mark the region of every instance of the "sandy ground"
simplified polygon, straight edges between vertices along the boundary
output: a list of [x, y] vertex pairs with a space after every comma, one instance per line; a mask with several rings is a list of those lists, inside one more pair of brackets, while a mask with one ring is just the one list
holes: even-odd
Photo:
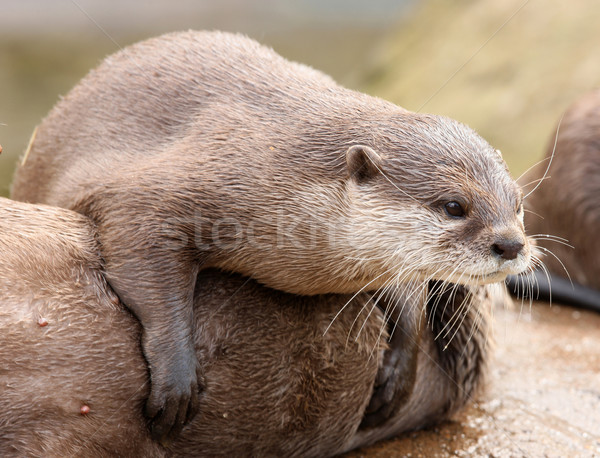
[[562, 306], [537, 303], [530, 308], [527, 303], [520, 311], [495, 311], [495, 330], [496, 350], [487, 391], [474, 403], [449, 422], [427, 431], [416, 432], [351, 453], [349, 457], [377, 457], [400, 456], [420, 457], [473, 456], [500, 457], [600, 457], [600, 315]]

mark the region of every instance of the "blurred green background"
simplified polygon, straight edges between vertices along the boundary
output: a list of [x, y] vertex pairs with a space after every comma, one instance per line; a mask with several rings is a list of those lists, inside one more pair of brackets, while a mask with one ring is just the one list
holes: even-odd
[[514, 176], [518, 176], [530, 165], [539, 160], [563, 110], [579, 95], [600, 85], [600, 2], [596, 0], [576, 0], [569, 2], [554, 0], [369, 0], [311, 0], [299, 1], [253, 0], [104, 1], [98, 0], [2, 0], [0, 7], [0, 143], [4, 150], [0, 157], [0, 195], [7, 195], [16, 160], [24, 151], [32, 131], [55, 102], [106, 55], [143, 38], [178, 29], [219, 29], [243, 32], [268, 45], [289, 59], [301, 61], [329, 73], [344, 85], [385, 98], [409, 109], [447, 115], [470, 125], [504, 153]]

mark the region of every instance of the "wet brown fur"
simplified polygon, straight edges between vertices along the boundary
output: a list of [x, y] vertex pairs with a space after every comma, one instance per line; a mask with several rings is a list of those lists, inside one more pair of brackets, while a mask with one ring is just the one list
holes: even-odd
[[[116, 300], [103, 279], [98, 251], [88, 222], [82, 216], [66, 210], [16, 203], [2, 199], [0, 206], [0, 327], [0, 454], [36, 456], [162, 456], [169, 453], [151, 440], [142, 411], [149, 389], [148, 374], [140, 348], [140, 325]], [[352, 304], [324, 334], [336, 311], [349, 297], [327, 296], [296, 297], [263, 288], [253, 281], [209, 271], [203, 273], [195, 319], [197, 357], [206, 377], [201, 412], [172, 447], [171, 452], [182, 456], [243, 455], [333, 455], [356, 431], [372, 389], [381, 354], [376, 349], [381, 327], [381, 313], [374, 311], [360, 335], [356, 335], [367, 313], [360, 311], [364, 297]], [[82, 405], [90, 407], [89, 415], [79, 413]], [[355, 316], [362, 316], [352, 330]], [[40, 327], [40, 317], [49, 324]]]
[[[148, 374], [139, 343], [141, 331], [138, 321], [121, 306], [102, 277], [100, 258], [91, 225], [84, 217], [67, 210], [0, 199], [0, 322], [0, 450], [1, 456], [201, 456], [327, 456], [439, 421], [469, 401], [482, 384], [486, 359], [487, 317], [481, 321], [477, 316], [487, 309], [487, 300], [477, 294], [469, 303], [466, 318], [448, 350], [443, 350], [447, 340], [433, 341], [433, 337], [463, 301], [462, 292], [447, 305], [430, 303], [427, 309], [436, 324], [433, 332], [424, 326], [413, 338], [419, 340], [416, 373], [403, 375], [414, 378], [414, 387], [401, 409], [381, 427], [357, 431], [382, 357], [380, 347], [381, 313], [375, 309], [361, 332], [357, 332], [368, 312], [362, 308], [370, 295], [359, 295], [324, 334], [333, 316], [350, 298], [344, 295], [294, 296], [264, 288], [252, 280], [211, 271], [202, 272], [198, 286], [195, 313], [195, 345], [197, 357], [206, 377], [200, 413], [167, 450], [151, 440], [142, 408], [149, 390]], [[402, 319], [412, 319], [420, 310], [406, 308]], [[90, 407], [89, 414], [80, 413], [83, 405]]]
[[[469, 128], [444, 117], [409, 112], [390, 103], [340, 87], [320, 72], [288, 61], [245, 37], [217, 32], [183, 32], [141, 42], [109, 57], [58, 103], [39, 127], [27, 159], [17, 172], [12, 196], [19, 200], [45, 203], [73, 209], [90, 216], [96, 226], [109, 283], [142, 324], [144, 352], [151, 370], [153, 389], [147, 406], [150, 417], [175, 409], [180, 424], [196, 404], [196, 360], [191, 343], [193, 324], [192, 304], [199, 269], [216, 267], [246, 275], [270, 287], [297, 294], [350, 293], [365, 287], [373, 290], [394, 280], [442, 280], [475, 285], [502, 280], [507, 273], [517, 273], [527, 264], [528, 248], [519, 214], [520, 194], [499, 154]], [[522, 244], [518, 259], [504, 260], [494, 254], [493, 245], [506, 242]], [[465, 206], [466, 218], [450, 219], [443, 209], [447, 201], [459, 201]], [[161, 427], [168, 428], [167, 414]]]
[[541, 177], [548, 166], [550, 158], [554, 153], [546, 178], [527, 200], [527, 208], [532, 211], [525, 216], [528, 234], [546, 234], [563, 238], [572, 248], [563, 244], [547, 240], [541, 237], [537, 240], [538, 245], [552, 251], [564, 265], [564, 268], [554, 256], [543, 254], [543, 261], [550, 271], [562, 277], [567, 277], [566, 270], [573, 280], [580, 284], [600, 290], [600, 197], [600, 90], [596, 90], [583, 96], [568, 109], [558, 127], [558, 138], [555, 131], [548, 142], [546, 159], [526, 176], [523, 181], [528, 182]]

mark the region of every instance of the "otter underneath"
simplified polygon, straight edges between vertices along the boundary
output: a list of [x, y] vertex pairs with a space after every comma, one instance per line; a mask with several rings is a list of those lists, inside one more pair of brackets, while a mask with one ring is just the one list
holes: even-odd
[[475, 285], [504, 280], [507, 274], [524, 271], [529, 261], [529, 247], [522, 228], [521, 195], [499, 154], [469, 128], [445, 117], [410, 112], [385, 101], [340, 87], [328, 77], [305, 66], [287, 61], [249, 38], [218, 32], [188, 32], [171, 34], [139, 43], [110, 56], [58, 103], [42, 123], [13, 184], [13, 198], [71, 208], [92, 218], [97, 230], [109, 284], [142, 324], [144, 353], [150, 368], [152, 386], [146, 408], [156, 438], [165, 438], [193, 417], [198, 407], [198, 378], [203, 378], [193, 346], [193, 299], [199, 270], [215, 267], [249, 276], [267, 286], [295, 294], [346, 293], [389, 287], [397, 283], [419, 283], [421, 291], [432, 279]]
[[[458, 288], [454, 297], [434, 284], [430, 304], [408, 304], [399, 319], [412, 320], [425, 310], [434, 328], [423, 325], [410, 339], [418, 341], [415, 364], [399, 375], [414, 384], [393, 416], [377, 428], [359, 427], [382, 359], [382, 313], [369, 302], [370, 295], [359, 294], [325, 331], [335, 314], [349, 301], [347, 295], [295, 296], [262, 287], [254, 281], [209, 270], [200, 274], [195, 307], [195, 352], [206, 378], [200, 412], [167, 449], [151, 439], [141, 408], [149, 392], [148, 374], [139, 343], [141, 329], [137, 320], [124, 309], [103, 279], [99, 252], [89, 220], [67, 210], [0, 199], [0, 328], [0, 455], [5, 456], [250, 456], [327, 456], [445, 419], [471, 398], [481, 385], [487, 357], [488, 305], [484, 287], [465, 298], [466, 288]], [[456, 328], [444, 329], [452, 319], [461, 324]]]

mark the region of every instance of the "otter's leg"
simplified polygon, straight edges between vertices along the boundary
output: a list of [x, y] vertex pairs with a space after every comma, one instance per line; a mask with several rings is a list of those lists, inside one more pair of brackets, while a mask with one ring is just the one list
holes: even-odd
[[380, 425], [392, 416], [405, 402], [412, 392], [416, 376], [419, 342], [419, 315], [423, 309], [420, 298], [408, 299], [401, 296], [391, 307], [387, 307], [386, 301], [380, 299], [377, 304], [385, 311], [391, 311], [388, 321], [391, 335], [388, 342], [389, 346], [384, 355], [383, 363], [379, 370], [375, 381], [373, 393], [369, 404], [366, 409], [360, 428], [372, 428]]
[[199, 408], [198, 363], [194, 346], [193, 333], [193, 311], [192, 302], [197, 269], [190, 268], [187, 272], [180, 272], [180, 266], [175, 267], [161, 259], [162, 255], [150, 252], [147, 259], [158, 258], [157, 262], [146, 271], [142, 271], [138, 257], [133, 255], [132, 262], [120, 263], [117, 267], [113, 262], [107, 261], [107, 280], [124, 303], [138, 319], [142, 325], [142, 349], [150, 370], [151, 391], [145, 407], [145, 415], [152, 420], [152, 434], [154, 439], [162, 443], [166, 443], [182, 430], [180, 429], [195, 416]]
[[193, 239], [187, 236], [188, 229], [185, 221], [166, 224], [166, 216], [153, 213], [153, 208], [149, 206], [142, 208], [143, 199], [138, 199], [135, 206], [127, 203], [128, 195], [117, 191], [115, 195], [102, 195], [101, 200], [96, 193], [87, 205], [82, 204], [77, 210], [89, 215], [96, 224], [101, 253], [105, 266], [105, 275], [108, 282], [124, 304], [138, 319], [142, 326], [142, 349], [150, 371], [150, 394], [144, 411], [150, 419], [153, 438], [163, 443], [172, 439], [197, 412], [199, 407], [198, 364], [194, 346], [193, 331], [193, 297], [197, 274], [201, 262]]

